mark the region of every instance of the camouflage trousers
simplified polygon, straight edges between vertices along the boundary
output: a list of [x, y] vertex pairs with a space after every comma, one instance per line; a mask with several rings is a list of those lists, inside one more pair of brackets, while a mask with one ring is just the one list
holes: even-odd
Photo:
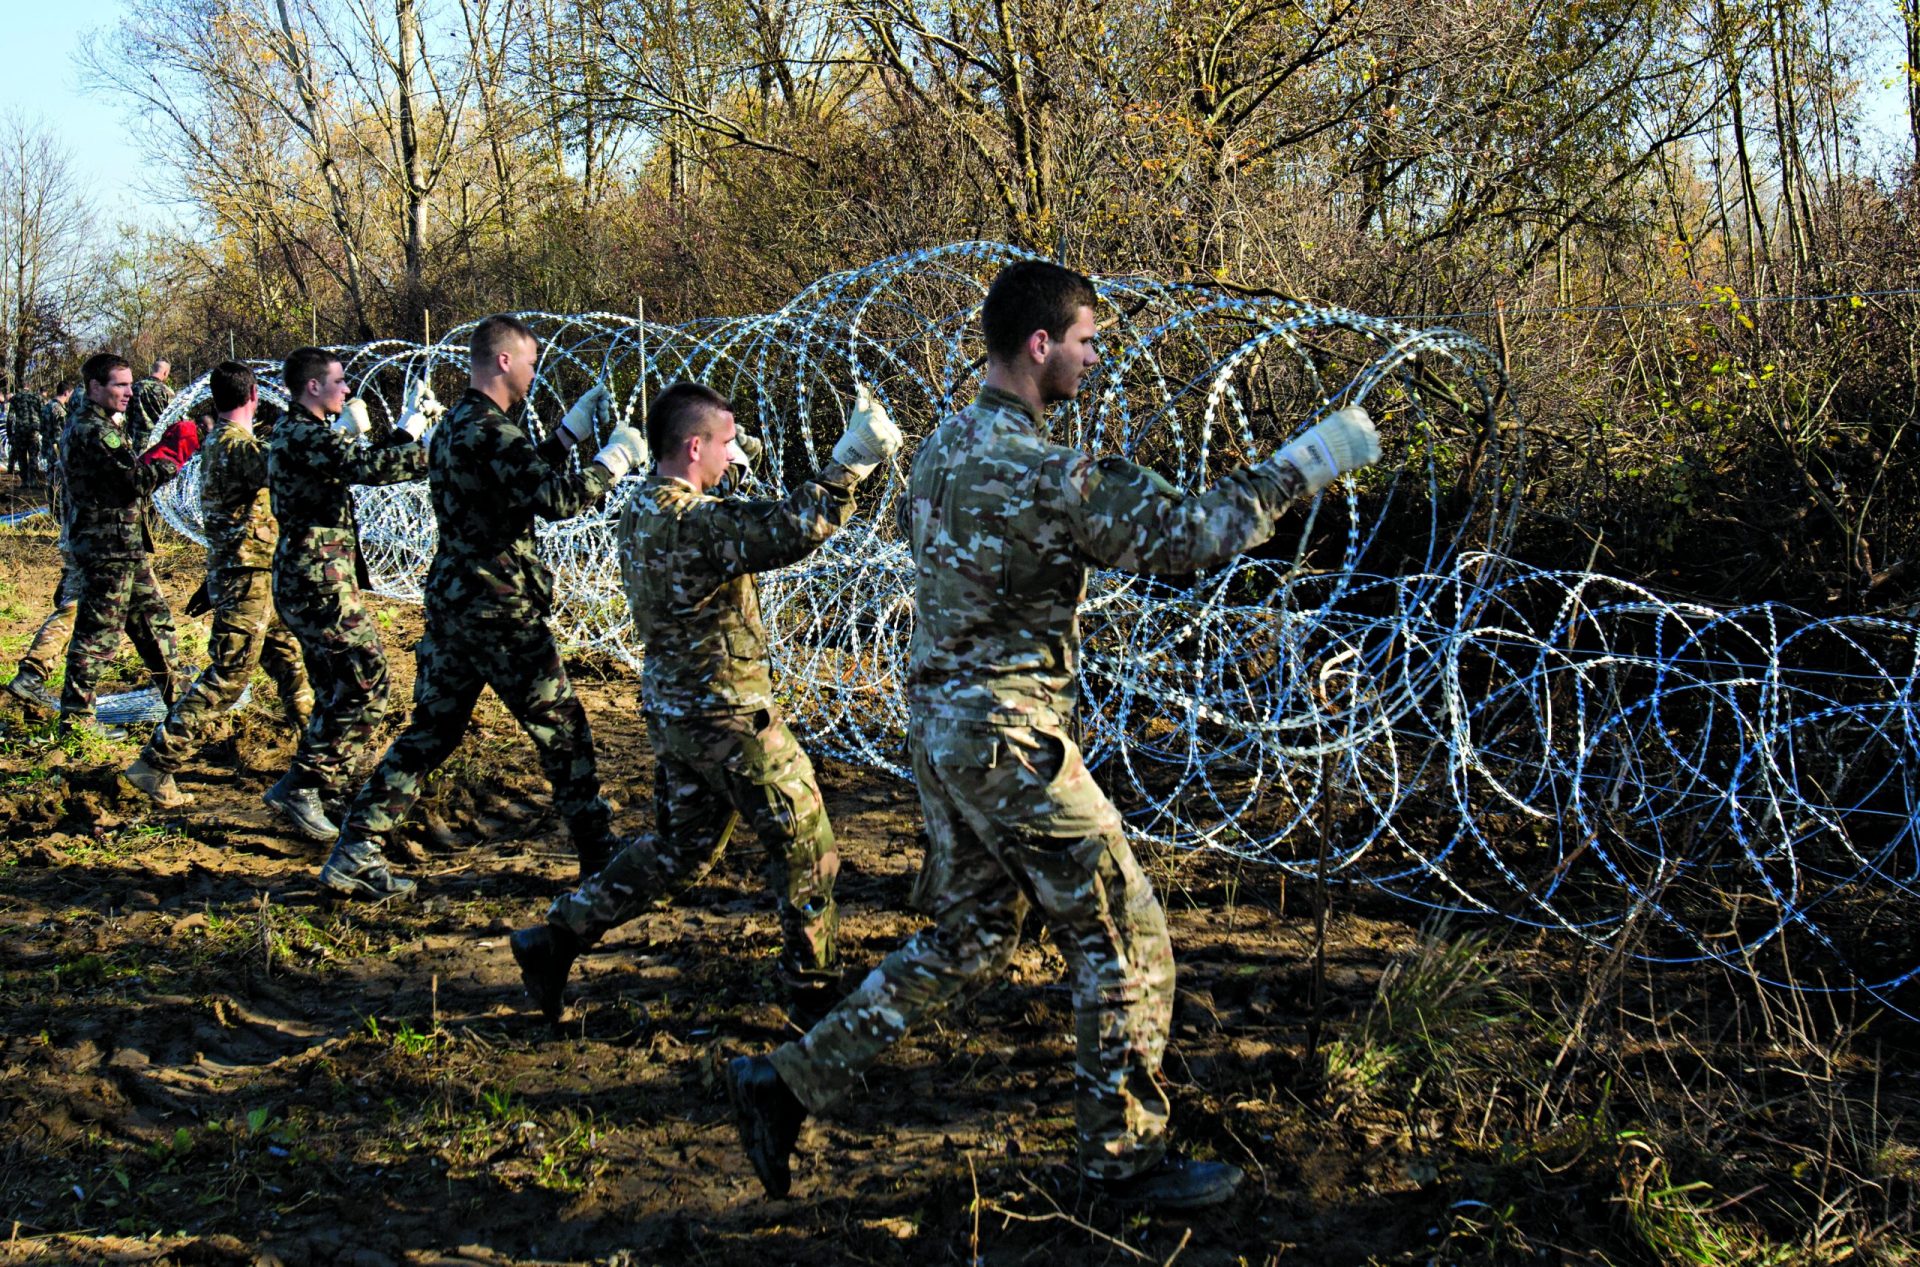
[[356, 547], [347, 533], [339, 541], [327, 540], [292, 563], [277, 555], [272, 573], [273, 601], [281, 619], [298, 640], [311, 675], [315, 702], [310, 722], [299, 740], [290, 770], [292, 785], [334, 795], [345, 785], [351, 765], [365, 752], [385, 715], [390, 689], [388, 668], [376, 621], [366, 606], [356, 576]]
[[832, 893], [839, 866], [834, 839], [810, 761], [778, 711], [770, 709], [749, 713], [674, 717], [647, 715], [655, 759], [655, 831], [633, 838], [594, 878], [554, 902], [546, 918], [591, 945], [606, 932], [638, 916], [660, 899], [680, 893], [703, 877], [720, 858], [740, 817], [749, 821], [766, 853], [766, 875], [776, 895], [783, 940], [779, 973], [790, 987], [831, 984], [837, 973], [837, 911]]
[[67, 651], [66, 674], [60, 709], [63, 718], [91, 718], [94, 712], [95, 684], [102, 669], [114, 659], [124, 629], [167, 702], [175, 699], [179, 650], [171, 613], [147, 557], [131, 559], [75, 561], [81, 578], [72, 638]]
[[530, 739], [576, 845], [607, 839], [610, 813], [601, 796], [591, 730], [586, 711], [571, 685], [550, 630], [544, 622], [476, 622], [463, 625], [430, 616], [426, 633], [416, 649], [414, 708], [406, 731], [395, 741], [352, 803], [345, 831], [351, 839], [380, 840], [403, 824], [429, 774], [447, 760], [460, 743], [482, 688], [491, 686]]
[[37, 428], [13, 440], [9, 460], [10, 469], [21, 475], [23, 482], [36, 479], [40, 476], [39, 457], [39, 434]]
[[1089, 774], [1073, 741], [1053, 727], [1007, 727], [937, 718], [915, 718], [912, 736], [913, 763], [930, 841], [913, 900], [937, 920], [890, 954], [859, 986], [803, 1038], [776, 1048], [771, 1057], [783, 1080], [812, 1112], [828, 1109], [909, 1029], [1004, 969], [1016, 948], [1030, 904], [1040, 906], [1071, 973], [1076, 1037], [1075, 1109], [1081, 1170], [1093, 1178], [1122, 1178], [1156, 1165], [1163, 1154], [1169, 1106], [1159, 1079], [1174, 995], [1174, 966], [1164, 912], [1122, 833], [1120, 817]]
[[153, 733], [142, 755], [153, 768], [169, 773], [178, 771], [210, 739], [247, 686], [256, 667], [265, 668], [289, 714], [309, 715], [314, 701], [300, 647], [273, 610], [269, 576], [263, 570], [247, 568], [221, 568], [210, 571], [207, 583], [214, 616], [209, 640], [210, 663]]
[[[40, 626], [20, 663], [20, 672], [32, 672], [43, 680], [52, 677], [56, 665], [63, 662], [71, 639], [83, 581], [79, 567], [63, 553], [63, 568], [56, 590], [54, 608]], [[143, 623], [138, 630], [127, 631], [136, 639], [152, 639]]]

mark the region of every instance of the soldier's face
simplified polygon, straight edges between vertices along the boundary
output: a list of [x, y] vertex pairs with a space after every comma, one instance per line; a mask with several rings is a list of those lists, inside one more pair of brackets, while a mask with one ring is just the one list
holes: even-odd
[[695, 477], [696, 486], [703, 492], [720, 485], [731, 461], [729, 447], [738, 434], [734, 416], [731, 412], [717, 410], [712, 413], [708, 427], [690, 439], [689, 469]]
[[110, 413], [123, 413], [127, 409], [132, 393], [132, 374], [130, 368], [122, 367], [110, 371], [108, 380], [104, 382], [89, 381], [87, 385], [88, 397], [90, 401], [103, 407]]
[[539, 343], [534, 339], [529, 337], [512, 341], [508, 350], [502, 353], [501, 378], [515, 403], [525, 400], [529, 392], [539, 354]]
[[1040, 385], [1045, 403], [1050, 405], [1070, 401], [1076, 396], [1085, 377], [1099, 363], [1095, 343], [1097, 329], [1093, 308], [1081, 306], [1073, 323], [1058, 340], [1051, 341], [1040, 378]]
[[329, 364], [323, 376], [308, 380], [306, 389], [303, 395], [308, 405], [324, 416], [338, 415], [343, 409], [347, 398], [347, 382], [343, 365], [336, 361]]

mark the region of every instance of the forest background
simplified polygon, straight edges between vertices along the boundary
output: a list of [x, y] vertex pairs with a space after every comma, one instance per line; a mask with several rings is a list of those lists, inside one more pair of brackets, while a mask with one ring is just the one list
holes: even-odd
[[[0, 123], [0, 336], [12, 375], [44, 386], [99, 345], [193, 370], [229, 354], [274, 358], [299, 342], [409, 337], [496, 309], [645, 311], [659, 321], [768, 310], [825, 273], [951, 239], [1001, 238], [1087, 268], [1242, 286], [1465, 329], [1501, 345], [1536, 445], [1523, 549], [1539, 561], [1601, 566], [1715, 600], [1781, 596], [1827, 611], [1907, 604], [1920, 586], [1920, 436], [1920, 232], [1920, 0], [911, 0], [128, 0], [120, 22], [87, 38], [73, 74], [124, 105], [151, 161], [119, 190], [96, 189], [45, 123], [17, 115]], [[1912, 149], [1890, 156], [1862, 145], [1867, 44], [1891, 32], [1904, 48], [1900, 96]], [[131, 198], [168, 206], [168, 217], [127, 216]]]

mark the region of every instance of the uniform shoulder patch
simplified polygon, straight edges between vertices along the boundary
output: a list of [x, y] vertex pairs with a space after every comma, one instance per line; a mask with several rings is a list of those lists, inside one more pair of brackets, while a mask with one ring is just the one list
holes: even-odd
[[117, 430], [108, 429], [103, 431], [101, 439], [104, 446], [108, 448], [119, 448], [125, 444], [125, 440]]

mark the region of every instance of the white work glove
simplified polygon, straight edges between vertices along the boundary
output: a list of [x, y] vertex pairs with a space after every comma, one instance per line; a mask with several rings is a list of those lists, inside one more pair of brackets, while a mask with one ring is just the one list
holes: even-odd
[[564, 416], [558, 435], [564, 446], [570, 448], [595, 436], [601, 424], [609, 420], [611, 415], [611, 398], [605, 386], [597, 384], [579, 398]]
[[861, 384], [857, 387], [855, 407], [842, 434], [832, 452], [832, 459], [862, 481], [879, 466], [891, 460], [904, 446], [904, 437], [881, 403], [873, 399], [867, 385]]
[[366, 404], [358, 396], [347, 400], [341, 414], [334, 419], [332, 426], [346, 434], [350, 440], [366, 436], [371, 430], [371, 420]]
[[613, 478], [616, 482], [632, 470], [645, 467], [649, 458], [645, 437], [636, 428], [620, 427], [613, 430], [606, 445], [595, 455], [594, 460], [612, 473]]
[[409, 378], [403, 397], [402, 418], [398, 428], [416, 442], [445, 412], [447, 408], [436, 399], [428, 380]]
[[1367, 412], [1359, 406], [1349, 406], [1332, 413], [1278, 453], [1274, 460], [1286, 462], [1299, 472], [1306, 484], [1308, 495], [1316, 495], [1341, 476], [1379, 461], [1382, 453], [1377, 429]]

